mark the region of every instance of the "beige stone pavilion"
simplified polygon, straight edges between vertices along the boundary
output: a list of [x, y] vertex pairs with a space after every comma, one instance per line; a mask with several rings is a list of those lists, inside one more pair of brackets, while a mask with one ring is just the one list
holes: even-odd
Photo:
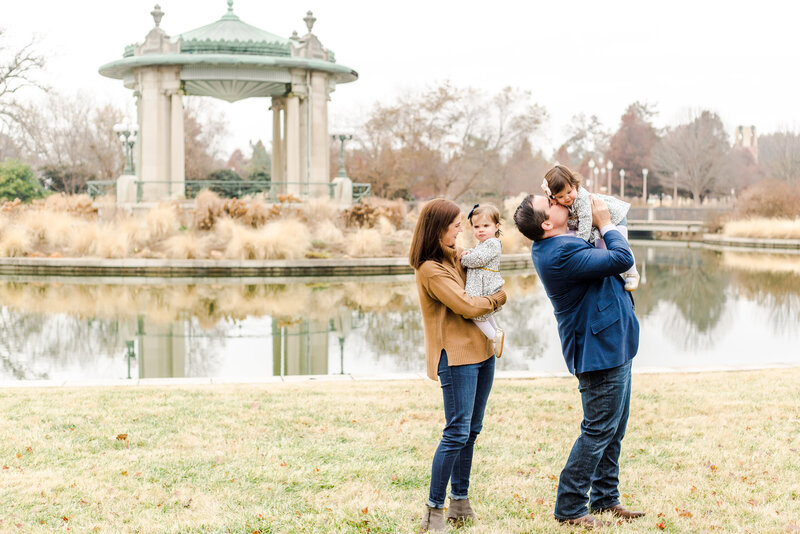
[[228, 0], [228, 12], [214, 23], [171, 37], [159, 26], [164, 13], [157, 4], [151, 13], [156, 25], [147, 35], [143, 43], [127, 46], [121, 59], [105, 64], [98, 71], [104, 76], [122, 80], [126, 88], [133, 89], [137, 104], [138, 135], [135, 146], [136, 176], [123, 177], [118, 181], [117, 194], [124, 202], [135, 199], [134, 183], [141, 186], [140, 200], [147, 201], [184, 197], [185, 189], [183, 109], [182, 96], [187, 95], [211, 96], [232, 102], [247, 98], [266, 97], [271, 99], [273, 144], [271, 177], [273, 184], [298, 197], [326, 195], [330, 192], [330, 168], [328, 120], [328, 101], [337, 84], [355, 81], [359, 76], [354, 70], [336, 63], [333, 52], [325, 48], [312, 32], [316, 19], [309, 10], [304, 20], [308, 30], [306, 35], [283, 38], [241, 21], [233, 11], [233, 0]]

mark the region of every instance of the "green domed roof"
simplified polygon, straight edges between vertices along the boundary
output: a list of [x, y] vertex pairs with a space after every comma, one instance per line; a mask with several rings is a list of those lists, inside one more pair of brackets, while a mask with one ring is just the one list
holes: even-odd
[[319, 40], [311, 31], [316, 19], [311, 11], [304, 17], [309, 32], [301, 37], [283, 38], [243, 22], [233, 13], [232, 0], [228, 0], [228, 11], [219, 21], [171, 38], [159, 26], [164, 13], [157, 4], [151, 14], [156, 22], [143, 43], [127, 46], [121, 59], [104, 64], [99, 69], [100, 75], [123, 80], [125, 86], [132, 89], [136, 87], [135, 72], [143, 67], [176, 66], [180, 68], [180, 80], [185, 94], [218, 97], [232, 102], [243, 98], [279, 96], [291, 90], [292, 77], [290, 70], [295, 69], [328, 73], [335, 84], [348, 83], [358, 79], [357, 72], [336, 62], [333, 52], [323, 47]]
[[220, 20], [205, 26], [180, 34], [181, 44], [181, 53], [218, 53], [291, 56], [290, 40], [265, 31], [242, 21], [232, 11], [232, 0], [228, 0], [228, 11]]

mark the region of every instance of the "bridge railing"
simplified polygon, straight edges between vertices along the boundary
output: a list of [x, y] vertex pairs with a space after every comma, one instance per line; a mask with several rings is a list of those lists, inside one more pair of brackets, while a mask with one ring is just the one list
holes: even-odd
[[663, 207], [631, 207], [628, 213], [628, 220], [647, 221], [709, 221], [718, 216], [729, 212], [731, 208], [719, 207], [683, 207], [679, 208]]

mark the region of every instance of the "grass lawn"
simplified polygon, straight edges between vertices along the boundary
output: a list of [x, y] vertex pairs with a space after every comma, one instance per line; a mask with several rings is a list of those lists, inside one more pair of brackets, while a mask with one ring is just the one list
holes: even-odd
[[[0, 532], [373, 532], [414, 532], [426, 501], [431, 459], [443, 425], [440, 390], [432, 381], [395, 382], [311, 382], [250, 385], [114, 388], [0, 390]], [[800, 369], [725, 373], [634, 375], [632, 410], [621, 459], [623, 504], [649, 514], [634, 523], [610, 527], [613, 532], [799, 532], [800, 520]], [[552, 519], [557, 478], [579, 429], [580, 400], [575, 379], [497, 380], [476, 449], [471, 496], [479, 521], [457, 530], [464, 533], [571, 532]]]

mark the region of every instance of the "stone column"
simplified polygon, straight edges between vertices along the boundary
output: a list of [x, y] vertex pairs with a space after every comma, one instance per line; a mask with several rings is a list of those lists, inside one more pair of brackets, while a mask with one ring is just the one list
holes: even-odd
[[286, 99], [286, 134], [285, 138], [286, 150], [286, 181], [291, 182], [287, 187], [287, 192], [299, 198], [301, 194], [299, 183], [303, 180], [300, 174], [300, 135], [299, 98], [293, 94], [289, 94]]
[[149, 67], [140, 69], [136, 74], [138, 91], [141, 95], [139, 102], [140, 118], [138, 141], [141, 145], [139, 179], [143, 182], [141, 201], [155, 201], [168, 197], [170, 193], [168, 182], [173, 179], [173, 165], [172, 158], [173, 148], [183, 156], [183, 137], [182, 106], [178, 105], [181, 114], [179, 122], [180, 136], [176, 137], [172, 131], [175, 119], [172, 113], [172, 95], [180, 86], [180, 67]]
[[171, 128], [170, 157], [171, 161], [170, 178], [170, 198], [185, 198], [185, 151], [184, 128], [184, 119], [182, 103], [182, 93], [179, 89], [171, 95]]
[[273, 114], [272, 133], [271, 179], [273, 183], [285, 181], [284, 168], [284, 164], [285, 160], [284, 155], [283, 130], [281, 126], [281, 114], [284, 107], [284, 103], [282, 98], [272, 97], [272, 110]]
[[[328, 133], [327, 99], [328, 74], [321, 72], [314, 72], [311, 76], [311, 178], [312, 182], [330, 183], [330, 141]], [[318, 196], [329, 196], [329, 190], [324, 187], [317, 187], [314, 193]]]

